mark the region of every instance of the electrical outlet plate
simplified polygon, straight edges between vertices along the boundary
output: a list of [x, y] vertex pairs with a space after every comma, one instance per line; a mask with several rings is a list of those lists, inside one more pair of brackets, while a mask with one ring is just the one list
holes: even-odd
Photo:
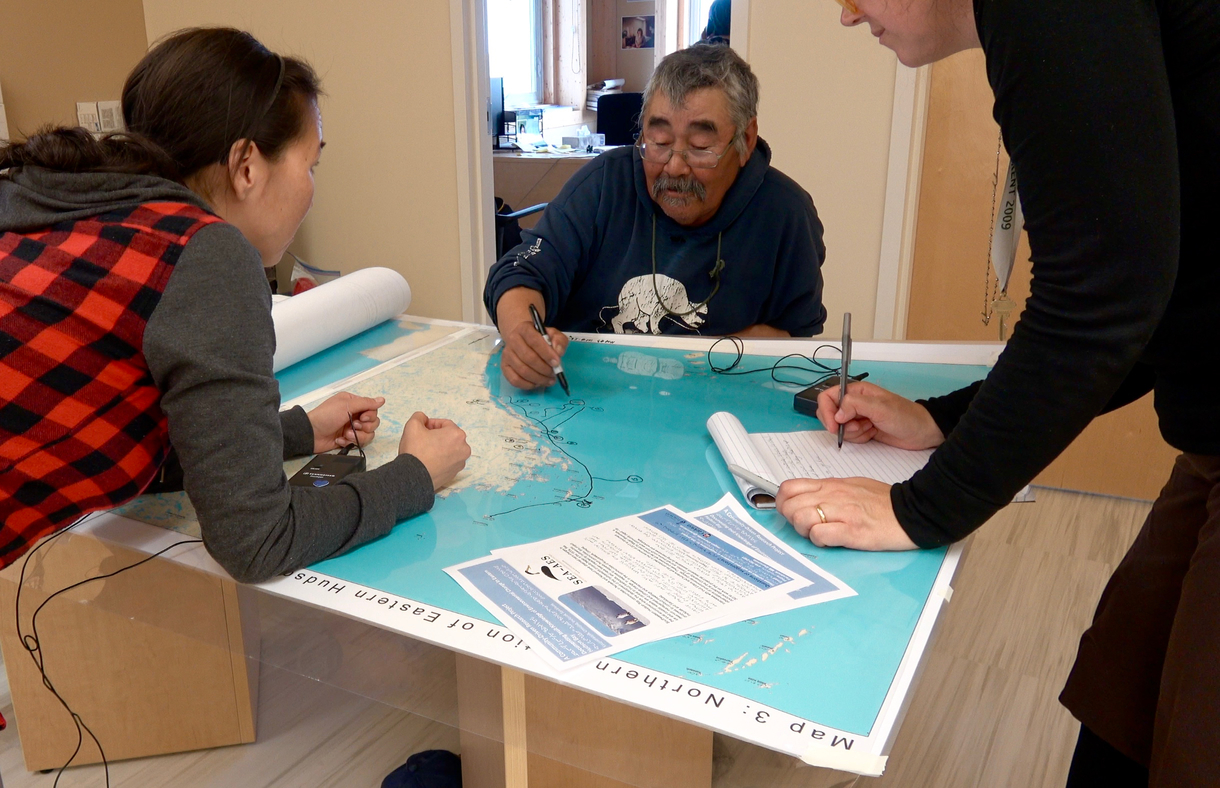
[[120, 101], [97, 101], [97, 112], [101, 132], [117, 132], [125, 130]]
[[98, 114], [98, 107], [96, 102], [77, 102], [76, 107], [77, 117], [79, 125], [89, 131], [97, 133], [102, 131]]

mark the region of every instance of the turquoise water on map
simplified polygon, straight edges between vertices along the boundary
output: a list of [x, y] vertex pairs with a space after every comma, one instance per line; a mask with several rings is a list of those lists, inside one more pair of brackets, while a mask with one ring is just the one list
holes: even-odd
[[[489, 342], [482, 342], [463, 352], [483, 353], [488, 406], [511, 411], [527, 423], [533, 443], [505, 439], [503, 452], [550, 452], [551, 463], [535, 469], [533, 479], [518, 481], [507, 494], [469, 489], [438, 499], [432, 512], [401, 523], [387, 537], [312, 567], [319, 572], [484, 620], [495, 620], [442, 571], [445, 567], [485, 555], [493, 548], [536, 540], [669, 503], [688, 511], [710, 506], [727, 491], [739, 494], [705, 428], [708, 417], [720, 409], [734, 413], [750, 433], [820, 428], [815, 420], [792, 410], [793, 387], [775, 384], [767, 373], [729, 377], [710, 372], [703, 353], [576, 342], [563, 359], [573, 393], [567, 397], [558, 386], [541, 393], [523, 393], [505, 383]], [[868, 735], [944, 558], [944, 549], [887, 554], [818, 548], [801, 538], [774, 512], [753, 512], [760, 522], [857, 591], [857, 596], [644, 646], [616, 655], [623, 661], [701, 682], [781, 709], [794, 715], [860, 735]], [[856, 361], [852, 373], [868, 371], [873, 382], [913, 398], [949, 392], [984, 376], [986, 367]], [[284, 400], [376, 364], [343, 345], [291, 368], [280, 376]], [[344, 344], [386, 342], [403, 331], [396, 326], [383, 337], [359, 337]], [[743, 368], [769, 367], [773, 359], [745, 357]], [[445, 368], [437, 367], [432, 385], [445, 387]], [[428, 356], [407, 363], [427, 366]]]

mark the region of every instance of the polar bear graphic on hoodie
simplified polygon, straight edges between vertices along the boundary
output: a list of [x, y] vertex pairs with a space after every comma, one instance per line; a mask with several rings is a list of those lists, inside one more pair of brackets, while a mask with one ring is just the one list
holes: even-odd
[[[667, 317], [690, 329], [694, 330], [704, 323], [707, 312], [706, 303], [693, 310], [684, 285], [679, 281], [663, 274], [637, 276], [628, 280], [624, 285], [618, 297], [618, 313], [610, 322], [615, 333], [639, 333], [662, 334], [662, 320]], [[632, 325], [632, 331], [626, 330], [628, 325]]]

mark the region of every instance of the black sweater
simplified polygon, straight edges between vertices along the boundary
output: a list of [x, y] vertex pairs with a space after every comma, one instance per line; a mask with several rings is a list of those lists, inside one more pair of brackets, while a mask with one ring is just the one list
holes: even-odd
[[1153, 389], [1162, 435], [1176, 448], [1193, 453], [1220, 454], [1220, 245], [1208, 234], [1220, 217], [1220, 3], [1212, 0], [975, 0], [975, 16], [995, 98], [994, 114], [1014, 163], [1030, 242], [1033, 276], [1031, 295], [1005, 351], [984, 382], [926, 404], [947, 438], [923, 470], [891, 491], [897, 519], [917, 544], [930, 547], [960, 539], [985, 521], [1069, 445], [1096, 414], [1134, 400]]

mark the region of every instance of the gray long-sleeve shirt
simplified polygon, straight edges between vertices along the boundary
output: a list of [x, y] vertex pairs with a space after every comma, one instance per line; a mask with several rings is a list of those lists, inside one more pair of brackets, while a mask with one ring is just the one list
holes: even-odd
[[[396, 522], [430, 509], [434, 499], [430, 475], [419, 459], [406, 454], [383, 466], [322, 489], [290, 486], [282, 468], [283, 459], [312, 452], [314, 435], [308, 417], [300, 407], [279, 413], [279, 387], [271, 371], [275, 342], [269, 292], [258, 252], [233, 225], [217, 223], [198, 230], [185, 247], [145, 328], [143, 353], [162, 398], [172, 444], [184, 469], [184, 486], [198, 514], [206, 549], [237, 581], [258, 582], [345, 551], [388, 533]], [[189, 189], [167, 180], [146, 176], [58, 173], [27, 167], [0, 178], [0, 232], [28, 232], [62, 222], [84, 219], [123, 206], [166, 200], [209, 208]]]

